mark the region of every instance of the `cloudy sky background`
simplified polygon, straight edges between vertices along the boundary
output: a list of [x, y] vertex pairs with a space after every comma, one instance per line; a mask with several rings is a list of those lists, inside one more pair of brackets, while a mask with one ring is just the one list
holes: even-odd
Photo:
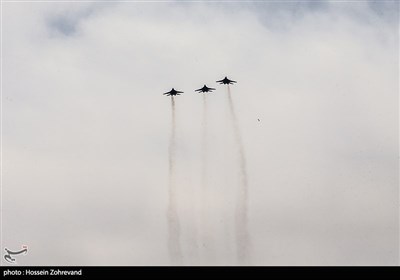
[[174, 87], [186, 92], [177, 99], [177, 179], [179, 191], [178, 208], [182, 225], [182, 244], [186, 264], [201, 264], [205, 261], [195, 255], [190, 244], [191, 205], [195, 202], [200, 180], [202, 96], [192, 91], [206, 83], [217, 88], [216, 93], [208, 96], [209, 130], [208, 181], [213, 190], [211, 213], [214, 243], [213, 257], [207, 264], [236, 264], [232, 211], [235, 199], [234, 187], [237, 182], [233, 135], [229, 118], [226, 88], [214, 83], [226, 75], [239, 82], [231, 88], [239, 121], [247, 159], [249, 182], [249, 229], [251, 240], [251, 263], [255, 265], [397, 265], [399, 252], [398, 127], [399, 57], [399, 4], [394, 1], [304, 2], [299, 2], [83, 3], [2, 3], [3, 58], [2, 95], [3, 152], [2, 163], [2, 248], [17, 249], [23, 244], [29, 245], [29, 255], [17, 258], [20, 265], [168, 265], [167, 234], [168, 143], [170, 134], [170, 99], [160, 94]]

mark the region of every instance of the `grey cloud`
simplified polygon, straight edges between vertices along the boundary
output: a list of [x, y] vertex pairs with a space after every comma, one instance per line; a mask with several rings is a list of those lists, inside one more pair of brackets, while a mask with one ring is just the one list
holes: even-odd
[[[294, 17], [294, 3], [283, 3], [265, 10], [251, 3], [121, 3], [113, 5], [98, 4], [94, 7], [85, 4], [3, 3], [3, 54], [3, 246], [19, 247], [22, 242], [30, 246], [29, 255], [17, 261], [22, 265], [138, 265], [169, 264], [166, 241], [167, 226], [166, 221], [170, 100], [160, 94], [173, 87], [186, 91], [177, 101], [177, 175], [184, 255], [191, 255], [189, 241], [191, 205], [197, 201], [192, 197], [199, 189], [201, 149], [201, 97], [192, 90], [227, 75], [239, 81], [232, 89], [248, 164], [250, 195], [249, 214], [253, 265], [390, 265], [398, 263], [398, 23], [398, 10], [392, 9], [398, 3], [371, 4], [349, 2], [311, 7], [303, 2]], [[230, 128], [225, 88], [216, 85], [217, 91], [209, 97], [209, 183], [213, 200], [209, 208], [215, 247], [214, 264], [236, 264], [232, 217], [237, 184], [233, 134]], [[185, 264], [200, 264], [199, 260], [188, 258]]]

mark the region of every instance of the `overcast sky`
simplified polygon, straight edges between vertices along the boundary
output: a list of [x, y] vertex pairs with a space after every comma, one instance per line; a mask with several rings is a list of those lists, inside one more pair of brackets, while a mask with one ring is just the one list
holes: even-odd
[[170, 98], [161, 95], [173, 87], [185, 92], [176, 99], [178, 208], [182, 229], [182, 246], [185, 264], [202, 264], [194, 257], [190, 243], [190, 207], [195, 201], [200, 179], [202, 96], [192, 91], [206, 84], [218, 89], [208, 96], [208, 181], [213, 190], [212, 224], [214, 241], [214, 256], [210, 264], [235, 264], [232, 209], [235, 197], [233, 185], [237, 184], [233, 134], [230, 123], [226, 88], [214, 82], [226, 76], [238, 81], [231, 89], [244, 144], [249, 178], [249, 229], [251, 241], [251, 265], [397, 265], [399, 256], [398, 124], [399, 62], [399, 5], [397, 1], [289, 2], [242, 2], [51, 3], [29, 3], [7, 2], [2, 4], [2, 109], [2, 175], [2, 247], [17, 250], [25, 243], [29, 248], [29, 255], [17, 257], [20, 265], [169, 265], [170, 261], [167, 248], [168, 150], [171, 117]]

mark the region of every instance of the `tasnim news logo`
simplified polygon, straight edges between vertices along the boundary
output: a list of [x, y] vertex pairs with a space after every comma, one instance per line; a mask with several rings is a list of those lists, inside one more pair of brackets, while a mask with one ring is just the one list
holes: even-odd
[[22, 245], [22, 249], [18, 251], [14, 251], [7, 249], [9, 248], [4, 248], [4, 249], [6, 252], [3, 257], [6, 262], [12, 264], [16, 264], [16, 258], [12, 256], [20, 255], [21, 254], [26, 255], [28, 251], [28, 246], [26, 245]]

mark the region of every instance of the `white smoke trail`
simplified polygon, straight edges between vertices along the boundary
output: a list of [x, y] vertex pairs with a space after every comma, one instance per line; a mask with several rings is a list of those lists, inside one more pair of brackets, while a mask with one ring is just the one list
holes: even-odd
[[203, 95], [203, 110], [202, 133], [202, 148], [201, 152], [202, 156], [201, 187], [201, 209], [200, 213], [201, 223], [201, 246], [203, 253], [203, 258], [208, 262], [212, 261], [213, 257], [212, 238], [211, 239], [212, 234], [210, 226], [210, 208], [210, 198], [208, 193], [207, 182], [207, 98], [205, 92]]
[[248, 228], [248, 179], [247, 172], [245, 155], [244, 150], [242, 139], [239, 127], [237, 120], [229, 85], [228, 86], [228, 100], [230, 112], [231, 119], [235, 135], [235, 140], [237, 147], [239, 155], [240, 179], [240, 185], [238, 195], [236, 208], [235, 213], [235, 220], [237, 251], [238, 258], [239, 264], [247, 264], [249, 261], [249, 257], [248, 253], [249, 249], [249, 236], [247, 226]]
[[186, 191], [189, 191], [189, 198], [187, 202], [187, 208], [185, 220], [187, 224], [187, 249], [185, 256], [185, 262], [189, 264], [198, 264], [200, 256], [201, 242], [202, 235], [201, 228], [201, 212], [202, 202], [199, 198], [202, 193], [202, 189], [196, 183], [192, 186], [186, 186]]
[[171, 98], [172, 122], [171, 129], [171, 134], [169, 150], [169, 188], [168, 193], [169, 197], [167, 214], [168, 222], [168, 247], [171, 261], [173, 265], [178, 265], [182, 263], [182, 252], [180, 242], [180, 227], [179, 218], [177, 210], [177, 193], [175, 179], [175, 152], [176, 154], [175, 131], [176, 127], [175, 120], [175, 103], [174, 98], [172, 95]]

